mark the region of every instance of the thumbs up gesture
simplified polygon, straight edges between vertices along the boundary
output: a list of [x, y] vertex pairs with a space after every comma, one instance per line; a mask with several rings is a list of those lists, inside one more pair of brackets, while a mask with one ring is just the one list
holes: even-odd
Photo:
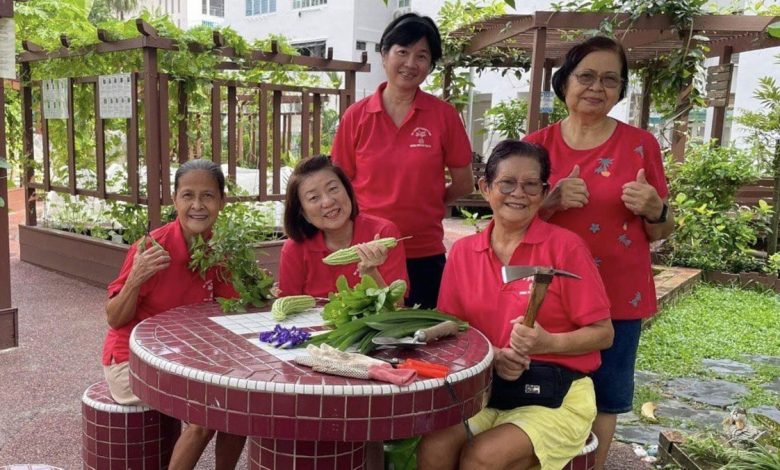
[[654, 187], [647, 182], [644, 168], [638, 170], [635, 181], [628, 182], [623, 185], [621, 198], [626, 208], [636, 215], [651, 220], [657, 220], [663, 208], [663, 202]]
[[543, 204], [546, 210], [552, 212], [574, 208], [579, 208], [583, 207], [588, 203], [589, 195], [585, 181], [580, 176], [580, 166], [575, 164], [568, 176], [558, 181], [545, 200]]

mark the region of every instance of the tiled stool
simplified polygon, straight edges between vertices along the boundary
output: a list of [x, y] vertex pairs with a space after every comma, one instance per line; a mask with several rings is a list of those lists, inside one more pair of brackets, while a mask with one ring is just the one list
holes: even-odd
[[595, 464], [595, 455], [598, 444], [598, 440], [594, 433], [590, 433], [585, 445], [578, 455], [574, 458], [565, 466], [563, 470], [590, 470], [594, 468]]
[[117, 469], [128, 470], [157, 470], [167, 468], [174, 445], [181, 431], [181, 422], [145, 406], [129, 406], [116, 404], [112, 399], [106, 382], [102, 381], [92, 385], [82, 395], [82, 456], [84, 469], [95, 470]]

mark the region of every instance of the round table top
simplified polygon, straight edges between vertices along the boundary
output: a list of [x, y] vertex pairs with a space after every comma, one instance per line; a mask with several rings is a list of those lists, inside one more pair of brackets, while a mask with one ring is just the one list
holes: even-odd
[[[259, 346], [258, 332], [272, 329], [275, 323], [268, 312], [243, 315], [224, 315], [215, 302], [174, 308], [142, 322], [133, 331], [130, 341], [131, 386], [135, 394], [150, 406], [177, 418], [224, 432], [281, 439], [346, 441], [398, 439], [421, 434], [457, 423], [479, 412], [490, 384], [492, 349], [487, 339], [473, 327], [459, 334], [413, 350], [385, 349], [373, 356], [412, 358], [450, 365], [449, 388], [442, 379], [418, 378], [407, 386], [321, 374], [294, 362], [288, 351]], [[295, 316], [287, 320], [294, 323]]]

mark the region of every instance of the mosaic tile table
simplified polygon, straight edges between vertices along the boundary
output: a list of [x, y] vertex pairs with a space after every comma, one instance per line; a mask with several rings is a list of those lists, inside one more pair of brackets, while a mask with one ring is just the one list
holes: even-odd
[[[377, 357], [415, 358], [449, 365], [451, 370], [447, 380], [453, 387], [447, 387], [442, 379], [419, 379], [404, 387], [369, 380], [351, 379], [317, 373], [291, 361], [300, 351], [278, 351], [257, 341], [258, 332], [273, 329], [269, 312], [224, 316], [215, 302], [173, 309], [146, 320], [135, 328], [130, 339], [131, 386], [135, 394], [152, 407], [168, 415], [220, 431], [251, 436], [249, 456], [251, 469], [363, 469], [365, 442], [405, 438], [422, 434], [461, 422], [479, 412], [490, 384], [492, 353], [488, 340], [474, 328], [417, 350], [386, 349], [378, 353]], [[314, 310], [288, 318], [287, 323], [316, 330], [319, 314]]]

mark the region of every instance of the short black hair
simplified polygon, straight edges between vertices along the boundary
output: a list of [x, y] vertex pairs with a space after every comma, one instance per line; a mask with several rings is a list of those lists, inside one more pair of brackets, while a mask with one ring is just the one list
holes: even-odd
[[442, 56], [441, 37], [438, 28], [433, 20], [427, 16], [422, 16], [415, 13], [408, 13], [398, 17], [388, 24], [381, 37], [380, 42], [380, 51], [384, 54], [388, 53], [393, 45], [408, 46], [415, 43], [424, 37], [427, 40], [431, 55], [431, 68], [435, 67], [436, 63]]
[[491, 153], [486, 164], [485, 171], [485, 179], [488, 184], [492, 184], [496, 177], [499, 163], [511, 157], [527, 157], [537, 161], [540, 166], [540, 178], [543, 183], [547, 183], [551, 172], [551, 165], [549, 156], [547, 150], [542, 146], [537, 144], [511, 139], [507, 139], [498, 143]]
[[224, 198], [225, 194], [225, 177], [220, 166], [212, 161], [203, 159], [193, 159], [182, 164], [176, 171], [174, 181], [174, 195], [178, 190], [180, 178], [189, 172], [199, 170], [209, 172], [216, 182], [219, 188], [220, 195]]
[[359, 211], [353, 188], [347, 176], [341, 168], [333, 164], [329, 156], [325, 155], [318, 155], [299, 161], [289, 178], [286, 191], [284, 219], [284, 229], [287, 236], [291, 239], [299, 243], [314, 236], [320, 230], [305, 219], [301, 201], [298, 191], [304, 179], [312, 174], [322, 170], [328, 170], [334, 173], [344, 186], [352, 206], [352, 211], [349, 219], [354, 220]]
[[628, 85], [628, 78], [629, 70], [627, 58], [624, 49], [620, 43], [611, 38], [604, 36], [595, 36], [572, 47], [566, 54], [563, 65], [552, 75], [552, 86], [556, 95], [561, 101], [565, 103], [565, 88], [570, 75], [582, 60], [588, 55], [593, 52], [600, 51], [611, 51], [618, 55], [622, 65], [620, 74], [623, 81], [620, 90], [619, 101], [625, 97]]

